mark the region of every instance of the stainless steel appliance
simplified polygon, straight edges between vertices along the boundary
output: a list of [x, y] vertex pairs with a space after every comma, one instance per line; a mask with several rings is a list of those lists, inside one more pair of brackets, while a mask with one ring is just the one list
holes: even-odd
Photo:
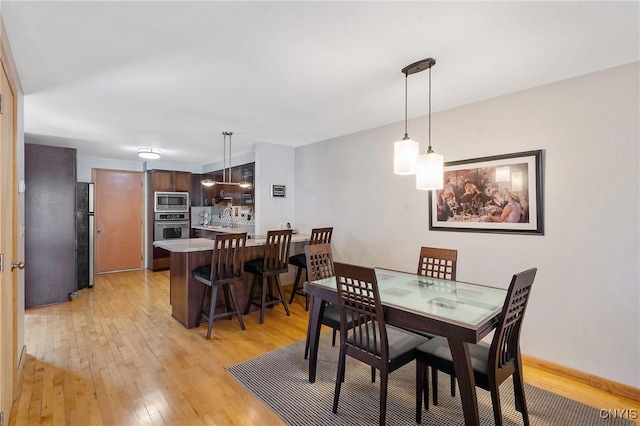
[[189, 213], [171, 212], [155, 212], [154, 229], [154, 241], [159, 241], [185, 238], [189, 238], [190, 234], [190, 230]]
[[156, 191], [154, 194], [154, 212], [188, 212], [190, 207], [189, 194], [188, 192], [164, 192]]

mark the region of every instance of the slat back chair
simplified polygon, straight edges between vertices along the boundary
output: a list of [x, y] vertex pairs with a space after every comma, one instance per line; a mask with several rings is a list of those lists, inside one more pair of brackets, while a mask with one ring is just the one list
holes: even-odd
[[[476, 385], [491, 392], [495, 424], [499, 426], [503, 425], [499, 392], [499, 385], [513, 375], [513, 380], [516, 409], [521, 412], [524, 425], [529, 425], [528, 413], [524, 391], [522, 371], [521, 353], [519, 344], [522, 324], [537, 269], [533, 268], [513, 275], [497, 325], [491, 345], [475, 344], [468, 345], [474, 368], [474, 374]], [[420, 424], [421, 404], [421, 393], [423, 389], [428, 393], [428, 388], [424, 388], [424, 382], [419, 379], [424, 376], [419, 371], [427, 366], [455, 375], [455, 371], [447, 340], [441, 337], [437, 337], [422, 345], [417, 348], [418, 369], [417, 374], [418, 381], [416, 389], [416, 421]], [[425, 406], [428, 410], [428, 394], [425, 394]]]
[[[455, 281], [456, 280], [457, 260], [457, 250], [451, 249], [428, 247], [421, 247], [418, 265], [417, 275]], [[431, 374], [434, 391], [432, 395], [434, 404], [437, 405], [438, 401], [438, 395], [436, 385], [438, 379], [437, 374], [437, 370], [433, 369]], [[450, 390], [451, 396], [455, 396], [456, 390], [455, 378], [452, 374], [450, 378]], [[433, 337], [433, 335], [425, 334], [429, 337]]]
[[[242, 330], [246, 330], [242, 317], [234, 284], [242, 284], [244, 280], [244, 255], [247, 237], [246, 233], [217, 234], [214, 239], [214, 245], [211, 264], [197, 268], [192, 273], [193, 277], [207, 286], [203, 295], [201, 306], [201, 314], [198, 321], [205, 316], [208, 320], [207, 339], [210, 339], [214, 318], [237, 316]], [[222, 286], [225, 300], [226, 312], [215, 315], [215, 312], [219, 285]], [[210, 292], [208, 311], [206, 305], [206, 292]], [[232, 301], [232, 306], [229, 299], [230, 294]]]
[[[296, 295], [300, 295], [305, 297], [305, 310], [308, 310], [308, 306], [309, 300], [306, 293], [303, 291], [301, 279], [302, 275], [302, 270], [307, 268], [307, 261], [304, 253], [292, 255], [289, 259], [290, 264], [297, 267], [297, 271], [289, 301], [290, 305], [293, 301]], [[322, 228], [314, 228], [311, 233], [309, 245], [324, 244], [330, 244], [334, 227], [324, 227]], [[307, 272], [306, 277], [307, 281], [310, 280], [308, 272]]]
[[420, 255], [417, 273], [418, 275], [456, 281], [457, 250], [428, 247], [421, 247]]
[[[282, 291], [279, 275], [288, 271], [288, 263], [292, 234], [292, 230], [288, 229], [286, 230], [278, 230], [268, 231], [265, 246], [264, 257], [252, 260], [245, 263], [244, 271], [254, 274], [254, 278], [252, 284], [248, 302], [245, 309], [245, 315], [249, 313], [251, 306], [255, 305], [260, 307], [260, 324], [263, 324], [264, 318], [265, 308], [272, 305], [282, 303], [287, 316], [290, 316], [290, 312]], [[279, 296], [274, 296], [273, 291], [273, 285], [276, 289]], [[261, 287], [260, 294], [256, 294], [259, 287]], [[261, 277], [262, 285], [260, 286], [258, 282]]]
[[[334, 277], [335, 273], [331, 247], [329, 243], [321, 243], [319, 244], [312, 244], [305, 246], [305, 251], [307, 268], [308, 280], [311, 281]], [[322, 324], [326, 325], [332, 328], [332, 345], [335, 346], [336, 335], [340, 327], [340, 312], [337, 305], [327, 305], [322, 312]], [[305, 349], [304, 358], [308, 359], [310, 332], [308, 328]]]
[[[427, 341], [425, 337], [391, 326], [386, 325], [374, 269], [357, 266], [335, 263], [338, 300], [341, 318], [340, 341], [340, 351], [334, 398], [333, 412], [337, 413], [341, 384], [345, 378], [346, 354], [380, 371], [380, 411], [379, 424], [385, 424], [388, 380], [388, 374], [415, 359], [415, 347]], [[347, 328], [348, 319], [352, 319], [352, 326]]]

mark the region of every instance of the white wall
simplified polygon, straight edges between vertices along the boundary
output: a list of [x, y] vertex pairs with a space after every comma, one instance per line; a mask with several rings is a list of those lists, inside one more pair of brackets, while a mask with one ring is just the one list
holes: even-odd
[[[292, 227], [296, 228], [295, 215], [296, 193], [295, 189], [296, 183], [295, 175], [296, 171], [295, 163], [296, 159], [295, 149], [291, 147], [262, 142], [258, 142], [255, 147], [255, 204], [256, 208], [255, 215], [255, 234], [264, 236], [268, 230], [280, 229], [280, 224], [290, 223]], [[271, 197], [271, 186], [274, 184], [286, 185], [286, 194], [285, 198]]]
[[[414, 189], [415, 178], [393, 175], [393, 143], [403, 135], [402, 122], [298, 148], [296, 152], [296, 216], [298, 228], [305, 233], [315, 226], [334, 226], [335, 260], [414, 271], [421, 245], [458, 249], [458, 279], [507, 288], [512, 274], [533, 266], [538, 268], [521, 342], [525, 354], [640, 388], [640, 256], [639, 65], [633, 64], [434, 114], [432, 118], [432, 146], [449, 161], [539, 149], [545, 150], [544, 179], [545, 236], [428, 231], [427, 193]], [[426, 149], [426, 116], [409, 122], [410, 136], [424, 142], [420, 149]]]

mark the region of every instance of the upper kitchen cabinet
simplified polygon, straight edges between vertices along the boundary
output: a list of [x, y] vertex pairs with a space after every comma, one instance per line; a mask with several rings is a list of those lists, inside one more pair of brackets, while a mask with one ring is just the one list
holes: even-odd
[[204, 175], [192, 173], [191, 176], [190, 201], [192, 207], [201, 206], [203, 205], [203, 190], [204, 186], [200, 183], [204, 179]]
[[190, 172], [173, 171], [163, 170], [152, 170], [151, 172], [153, 191], [178, 192], [190, 192], [192, 181]]

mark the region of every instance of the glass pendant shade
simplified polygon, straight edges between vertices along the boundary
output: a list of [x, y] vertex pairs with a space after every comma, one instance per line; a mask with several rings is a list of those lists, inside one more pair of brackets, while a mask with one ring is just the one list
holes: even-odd
[[443, 188], [443, 177], [444, 173], [443, 168], [443, 156], [430, 151], [418, 157], [416, 169], [416, 188], [420, 190], [437, 190]]
[[419, 153], [419, 143], [407, 137], [394, 143], [394, 173], [400, 175], [410, 175], [416, 173], [416, 164]]

